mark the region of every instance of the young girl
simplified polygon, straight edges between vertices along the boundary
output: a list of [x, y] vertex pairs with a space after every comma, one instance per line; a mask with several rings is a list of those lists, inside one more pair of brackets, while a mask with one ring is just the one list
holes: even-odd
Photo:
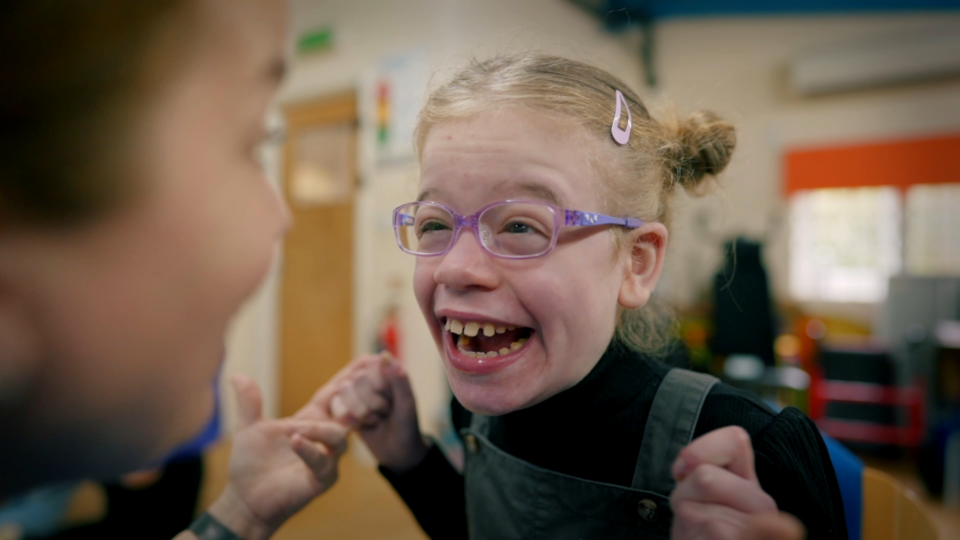
[[370, 357], [358, 359], [318, 393], [316, 404], [356, 424], [386, 476], [432, 538], [668, 538], [716, 538], [742, 538], [749, 516], [785, 511], [801, 519], [812, 539], [846, 537], [838, 486], [825, 446], [814, 425], [795, 408], [776, 414], [755, 397], [689, 371], [672, 369], [656, 359], [668, 340], [655, 312], [645, 307], [660, 275], [667, 243], [672, 193], [681, 188], [696, 192], [727, 165], [736, 142], [732, 126], [706, 111], [680, 121], [654, 120], [635, 93], [614, 76], [584, 63], [536, 54], [520, 54], [472, 64], [430, 97], [418, 125], [421, 178], [418, 201], [396, 208], [394, 220], [399, 248], [417, 257], [414, 291], [441, 355], [454, 396], [453, 419], [468, 452], [462, 477], [420, 434], [411, 393], [399, 368]]

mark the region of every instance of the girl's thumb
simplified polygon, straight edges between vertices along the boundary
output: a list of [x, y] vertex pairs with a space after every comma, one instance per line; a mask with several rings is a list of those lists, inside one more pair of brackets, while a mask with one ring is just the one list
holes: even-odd
[[415, 400], [409, 378], [408, 374], [402, 365], [394, 357], [389, 357], [386, 361], [384, 374], [390, 386], [393, 399], [393, 405], [394, 409], [405, 410], [415, 410]]

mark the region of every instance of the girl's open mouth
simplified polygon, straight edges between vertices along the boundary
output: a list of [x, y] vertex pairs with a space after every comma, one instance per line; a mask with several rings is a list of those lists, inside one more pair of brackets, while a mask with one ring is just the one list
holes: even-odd
[[468, 321], [447, 318], [444, 324], [445, 336], [445, 345], [451, 358], [457, 368], [468, 372], [482, 374], [498, 370], [513, 362], [526, 348], [534, 332], [531, 328], [508, 326], [499, 326], [490, 322]]

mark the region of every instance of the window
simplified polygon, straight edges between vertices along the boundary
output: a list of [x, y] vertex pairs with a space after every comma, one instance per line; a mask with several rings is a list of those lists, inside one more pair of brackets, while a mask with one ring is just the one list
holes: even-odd
[[960, 184], [940, 184], [938, 185], [916, 185], [907, 190], [905, 209], [905, 266], [909, 274], [921, 276], [960, 276]]
[[894, 187], [868, 187], [845, 189], [819, 189], [796, 192], [791, 201], [792, 222], [791, 235], [790, 286], [793, 295], [797, 300], [843, 302], [880, 302], [886, 298], [888, 277], [899, 272], [902, 266], [901, 247], [901, 205], [899, 192]]

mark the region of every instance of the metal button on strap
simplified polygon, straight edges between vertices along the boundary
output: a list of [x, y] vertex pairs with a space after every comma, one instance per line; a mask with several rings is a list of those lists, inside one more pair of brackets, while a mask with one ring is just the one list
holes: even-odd
[[464, 439], [467, 449], [472, 453], [477, 453], [479, 450], [479, 446], [478, 442], [476, 438], [473, 434], [467, 434]]
[[638, 512], [641, 517], [648, 522], [654, 522], [657, 518], [657, 504], [653, 501], [649, 499], [644, 499], [638, 502]]

